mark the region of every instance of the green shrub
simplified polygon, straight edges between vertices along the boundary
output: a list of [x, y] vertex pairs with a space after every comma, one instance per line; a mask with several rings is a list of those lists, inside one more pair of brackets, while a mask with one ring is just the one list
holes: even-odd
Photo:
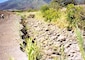
[[27, 12], [34, 12], [38, 10], [35, 9], [28, 9]]
[[42, 13], [46, 11], [47, 10], [49, 10], [49, 7], [46, 5], [45, 5], [41, 7], [41, 11]]
[[27, 54], [28, 58], [28, 60], [35, 60], [40, 59], [40, 49], [37, 45], [36, 42], [32, 42], [34, 41], [30, 38], [27, 38], [26, 41], [27, 41], [27, 45], [25, 50]]
[[50, 10], [45, 10], [47, 11], [43, 12], [43, 16], [45, 17], [45, 21], [51, 22], [52, 21], [57, 20], [55, 19], [59, 18], [60, 14], [60, 12], [55, 10], [56, 9], [48, 9]]
[[69, 24], [73, 24], [75, 21], [75, 15], [76, 11], [75, 10], [75, 6], [73, 4], [69, 4], [67, 7], [67, 19], [69, 22]]
[[58, 10], [61, 8], [62, 8], [62, 3], [61, 5], [62, 0], [52, 0], [50, 4], [50, 8], [52, 8]]
[[69, 26], [71, 27], [76, 25], [74, 24], [78, 24], [81, 19], [80, 13], [82, 12], [82, 8], [81, 7], [77, 7], [72, 4], [69, 4], [67, 7], [67, 19], [69, 22]]

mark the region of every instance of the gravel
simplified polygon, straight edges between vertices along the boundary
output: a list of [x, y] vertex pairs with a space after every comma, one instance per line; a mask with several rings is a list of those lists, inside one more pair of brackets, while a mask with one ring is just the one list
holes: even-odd
[[61, 29], [56, 26], [56, 25], [49, 23], [47, 23], [41, 20], [37, 20], [32, 18], [29, 18], [28, 20], [27, 27], [30, 28], [26, 31], [28, 32], [30, 37], [35, 38], [37, 39], [35, 39], [39, 47], [40, 45], [41, 49], [41, 52], [40, 52], [42, 56], [43, 57], [39, 60], [54, 60], [54, 58], [57, 58], [59, 60], [59, 59], [72, 60], [83, 60], [81, 56], [81, 55], [78, 45], [76, 36], [74, 32], [75, 31], [67, 31], [67, 29]]

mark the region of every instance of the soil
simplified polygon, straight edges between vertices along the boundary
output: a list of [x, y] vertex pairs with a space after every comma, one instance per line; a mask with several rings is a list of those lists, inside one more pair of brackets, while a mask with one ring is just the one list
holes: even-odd
[[18, 23], [20, 23], [20, 19], [22, 19], [13, 13], [4, 11], [0, 11], [0, 14], [4, 14], [4, 18], [0, 18], [0, 60], [9, 60], [11, 57], [15, 59], [13, 60], [28, 60], [26, 54], [20, 50], [20, 44], [19, 46], [21, 38], [20, 37], [20, 32], [19, 32], [21, 28], [21, 25]]

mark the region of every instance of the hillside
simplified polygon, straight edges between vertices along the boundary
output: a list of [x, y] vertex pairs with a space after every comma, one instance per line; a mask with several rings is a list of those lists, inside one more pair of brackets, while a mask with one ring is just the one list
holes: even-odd
[[0, 10], [5, 10], [12, 9], [16, 10], [17, 9], [21, 10], [24, 9], [31, 9], [29, 8], [34, 9], [36, 9], [41, 8], [39, 7], [45, 4], [47, 4], [52, 0], [9, 0], [5, 2], [0, 4]]
[[[43, 5], [49, 4], [52, 0], [9, 0], [3, 3], [0, 3], [0, 10], [20, 10], [33, 9], [38, 9]], [[72, 0], [64, 0], [60, 3], [63, 4], [67, 4], [71, 3], [78, 4], [84, 4], [85, 2], [85, 0], [73, 0], [73, 3]], [[56, 1], [58, 0], [54, 0]]]

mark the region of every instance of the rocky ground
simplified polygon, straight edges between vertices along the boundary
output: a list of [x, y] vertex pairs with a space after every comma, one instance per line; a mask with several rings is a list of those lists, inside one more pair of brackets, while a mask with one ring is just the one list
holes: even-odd
[[[5, 14], [4, 15], [4, 17], [2, 17], [3, 15], [2, 16], [0, 15], [0, 60], [9, 60], [10, 57], [12, 57], [16, 60], [27, 60], [26, 54], [24, 52], [20, 51], [24, 49], [19, 45], [21, 41], [26, 41], [22, 39], [27, 38], [28, 38], [32, 37], [33, 39], [33, 41], [31, 42], [35, 43], [35, 40], [37, 44], [40, 48], [39, 47], [41, 56], [40, 60], [83, 60], [81, 55], [77, 40], [75, 33], [72, 29], [72, 31], [67, 31], [67, 29], [61, 29], [56, 26], [56, 25], [49, 23], [47, 23], [41, 20], [37, 20], [33, 18], [31, 18], [31, 17], [26, 20], [27, 21], [22, 22], [23, 20], [18, 16], [12, 13], [6, 12], [5, 13], [1, 11], [0, 14]], [[85, 40], [85, 35], [83, 36], [84, 38]], [[23, 29], [26, 28], [28, 29]], [[22, 26], [24, 27], [21, 27]]]
[[83, 60], [81, 56], [81, 55], [78, 45], [76, 36], [74, 32], [75, 31], [67, 31], [67, 29], [61, 29], [57, 27], [57, 26], [50, 23], [47, 23], [41, 20], [37, 20], [33, 18], [31, 18], [27, 19], [28, 23], [27, 21], [27, 26], [28, 30], [27, 31], [30, 37], [34, 38], [33, 42], [34, 41], [37, 41], [38, 46], [42, 47], [40, 48], [41, 50], [41, 54], [42, 56], [40, 60], [55, 60], [53, 59], [60, 60]]

